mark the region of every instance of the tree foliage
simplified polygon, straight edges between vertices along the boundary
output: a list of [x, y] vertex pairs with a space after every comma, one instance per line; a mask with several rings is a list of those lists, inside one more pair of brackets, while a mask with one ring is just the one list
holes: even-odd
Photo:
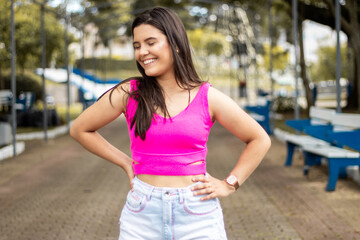
[[226, 41], [225, 36], [219, 33], [216, 33], [208, 29], [204, 29], [199, 28], [192, 30], [188, 31], [189, 40], [192, 46], [195, 51], [208, 56], [213, 54], [218, 56], [229, 50], [230, 46], [228, 42]]
[[[360, 40], [360, 0], [348, 0], [346, 1], [342, 1], [341, 8], [341, 29], [347, 36], [349, 40], [349, 45], [353, 53], [354, 59], [353, 78], [349, 78], [349, 79], [353, 86], [353, 92], [348, 100], [348, 106], [351, 108], [356, 108], [360, 111]], [[335, 29], [335, 3], [331, 0], [323, 0], [319, 1], [311, 0], [301, 0], [298, 4], [298, 9], [299, 17], [304, 20], [309, 20], [328, 26], [333, 29]], [[291, 6], [292, 2], [291, 0], [282, 0], [290, 6]]]
[[94, 23], [98, 30], [98, 35], [100, 39], [104, 46], [108, 46], [110, 40], [120, 37], [119, 29], [124, 28], [129, 24], [131, 17], [131, 6], [129, 1], [123, 1], [101, 0], [87, 0], [81, 2], [84, 7], [84, 11], [78, 14], [73, 16], [73, 23], [79, 30], [83, 30], [85, 26], [89, 23]]
[[[290, 56], [289, 52], [283, 49], [281, 46], [277, 45], [275, 46], [274, 46], [272, 50], [273, 58], [273, 68], [274, 70], [283, 71], [287, 68], [289, 64]], [[267, 70], [268, 72], [270, 69], [270, 57], [269, 59], [270, 53], [270, 48], [269, 44], [264, 44], [264, 53], [263, 57], [264, 61], [264, 66]]]
[[[41, 27], [40, 6], [36, 4], [26, 1], [17, 2], [15, 9], [15, 32], [16, 54], [17, 65], [19, 66], [22, 71], [26, 68], [40, 67], [41, 65], [42, 54], [41, 33]], [[46, 49], [46, 65], [49, 66], [51, 62], [63, 63], [63, 59], [60, 59], [59, 56], [63, 56], [62, 52], [64, 52], [64, 28], [54, 14], [46, 11], [44, 17], [45, 25]], [[0, 1], [0, 37], [0, 45], [5, 46], [2, 48], [0, 47], [1, 54], [0, 61], [0, 68], [9, 68], [9, 60], [11, 55], [10, 42], [10, 6], [9, 1]], [[48, 9], [51, 8], [47, 6]]]
[[[317, 52], [318, 60], [311, 68], [310, 72], [312, 81], [315, 82], [326, 80], [334, 80], [336, 75], [336, 46], [320, 46]], [[347, 46], [343, 44], [341, 47], [341, 77], [348, 79], [350, 74], [353, 70], [353, 60], [351, 62], [352, 56], [349, 63], [348, 59], [348, 55], [347, 57], [348, 52]]]

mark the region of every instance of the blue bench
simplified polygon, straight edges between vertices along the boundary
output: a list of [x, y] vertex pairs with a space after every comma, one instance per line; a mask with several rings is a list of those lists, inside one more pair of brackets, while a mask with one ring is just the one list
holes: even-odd
[[[360, 114], [349, 114], [339, 113], [334, 116], [332, 122], [332, 129], [326, 131], [326, 133], [320, 133], [329, 140], [332, 145], [322, 145], [318, 146], [310, 145], [303, 145], [303, 150], [305, 161], [305, 166], [313, 166], [323, 159], [327, 160], [328, 170], [329, 171], [328, 182], [326, 188], [327, 191], [335, 191], [337, 181], [339, 177], [346, 177], [346, 167], [351, 166], [360, 166]], [[313, 132], [308, 130], [307, 132], [311, 134]], [[305, 170], [303, 174], [309, 174]], [[341, 147], [348, 147], [346, 149]]]
[[33, 92], [24, 92], [20, 94], [19, 98], [16, 99], [16, 110], [20, 111], [25, 112], [33, 108], [35, 101], [35, 93]]
[[310, 118], [308, 119], [288, 120], [284, 123], [297, 131], [302, 132], [304, 131], [306, 127], [313, 126], [324, 125], [328, 125], [330, 124], [332, 119], [336, 112], [334, 109], [323, 108], [317, 107], [312, 106], [311, 108], [310, 106]]
[[255, 105], [248, 105], [244, 107], [249, 113], [249, 115], [255, 119], [265, 130], [268, 134], [272, 134], [272, 131], [270, 123], [270, 109], [271, 101], [265, 98], [258, 98], [257, 100], [257, 104]]
[[291, 120], [287, 120], [286, 124], [291, 127], [295, 130], [304, 134], [310, 132], [315, 134], [302, 135], [287, 133], [281, 133], [284, 135], [282, 137], [287, 146], [287, 156], [285, 162], [285, 166], [291, 166], [295, 149], [302, 149], [306, 145], [316, 146], [321, 145], [330, 145], [329, 140], [325, 137], [323, 132], [332, 129], [331, 121], [336, 112], [335, 110], [331, 109], [322, 108], [314, 107], [310, 107], [310, 119]]
[[12, 97], [13, 95], [11, 91], [12, 90], [0, 90], [0, 101], [1, 111], [4, 112], [9, 112], [10, 110]]

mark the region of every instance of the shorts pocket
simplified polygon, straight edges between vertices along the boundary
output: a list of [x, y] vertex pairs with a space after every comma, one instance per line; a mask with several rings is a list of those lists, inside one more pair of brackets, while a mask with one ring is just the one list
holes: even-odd
[[135, 212], [140, 212], [145, 208], [146, 204], [146, 196], [143, 194], [133, 191], [130, 190], [127, 195], [126, 203], [125, 205], [130, 211]]
[[198, 196], [195, 196], [184, 199], [184, 201], [183, 205], [184, 209], [188, 214], [195, 215], [204, 215], [209, 214], [215, 211], [219, 208], [218, 202], [216, 198], [204, 201], [202, 201], [199, 199], [205, 195], [201, 196], [202, 195]]

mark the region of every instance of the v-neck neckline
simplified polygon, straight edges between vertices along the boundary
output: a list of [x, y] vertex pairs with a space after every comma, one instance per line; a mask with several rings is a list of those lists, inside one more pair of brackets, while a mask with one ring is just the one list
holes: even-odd
[[176, 118], [181, 115], [185, 112], [186, 112], [189, 107], [194, 103], [197, 98], [199, 98], [200, 92], [201, 92], [204, 85], [204, 82], [200, 87], [198, 91], [195, 96], [191, 101], [186, 107], [186, 108], [181, 111], [175, 115], [173, 116], [168, 117], [170, 118], [166, 118], [161, 115], [157, 113], [155, 113], [155, 116], [164, 120], [168, 120], [168, 119], [170, 120], [171, 118], [171, 120]]

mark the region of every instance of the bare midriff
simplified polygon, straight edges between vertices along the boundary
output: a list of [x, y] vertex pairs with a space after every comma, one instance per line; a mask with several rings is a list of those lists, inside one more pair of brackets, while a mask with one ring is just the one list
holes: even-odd
[[172, 176], [156, 175], [140, 174], [136, 176], [142, 181], [146, 183], [156, 187], [162, 187], [179, 188], [183, 188], [193, 184], [192, 178], [196, 176], [201, 176], [199, 175], [176, 176]]

